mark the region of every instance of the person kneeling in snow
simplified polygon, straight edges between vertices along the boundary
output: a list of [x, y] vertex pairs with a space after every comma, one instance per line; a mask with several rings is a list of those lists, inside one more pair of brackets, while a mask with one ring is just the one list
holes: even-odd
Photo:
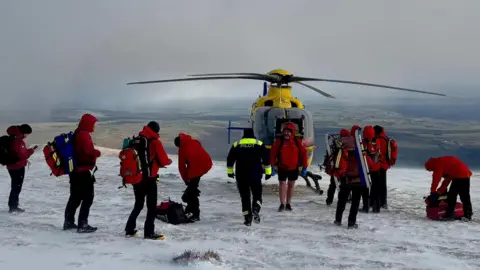
[[200, 206], [199, 199], [200, 193], [199, 186], [200, 178], [207, 173], [212, 168], [213, 164], [211, 157], [203, 147], [199, 141], [194, 139], [189, 135], [181, 133], [175, 138], [174, 143], [177, 148], [178, 146], [178, 166], [180, 174], [187, 187], [182, 197], [182, 201], [187, 203], [185, 210], [187, 217], [193, 221], [200, 221]]
[[[448, 191], [447, 198], [448, 207], [445, 215], [445, 219], [454, 219], [454, 212], [456, 204], [457, 195], [459, 195], [464, 208], [464, 217], [469, 220], [471, 220], [473, 214], [472, 210], [472, 206], [470, 198], [470, 179], [472, 173], [467, 165], [457, 158], [453, 156], [441, 156], [443, 157], [431, 158], [425, 163], [425, 169], [428, 171], [433, 172], [431, 188], [431, 193], [429, 197], [430, 205], [437, 205], [440, 194], [444, 194], [447, 190], [448, 185], [451, 183], [451, 187]], [[444, 181], [437, 191], [438, 186], [442, 177], [444, 177]]]

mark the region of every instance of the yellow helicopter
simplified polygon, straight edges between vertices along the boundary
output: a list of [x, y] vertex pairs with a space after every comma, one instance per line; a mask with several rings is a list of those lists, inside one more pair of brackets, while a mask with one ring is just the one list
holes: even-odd
[[[296, 83], [308, 88], [328, 98], [333, 98], [335, 97], [323, 91], [305, 83], [305, 81], [318, 81], [351, 84], [371, 86], [441, 96], [446, 96], [446, 95], [438, 93], [391, 86], [353, 81], [313, 78], [294, 76], [291, 72], [281, 69], [275, 69], [266, 74], [252, 73], [218, 73], [190, 75], [192, 78], [187, 78], [133, 82], [126, 84], [128, 85], [172, 82], [210, 80], [241, 79], [258, 80], [264, 81], [264, 87], [263, 96], [259, 96], [253, 104], [250, 114], [250, 126], [254, 131], [255, 136], [265, 144], [268, 149], [272, 146], [275, 139], [279, 136], [283, 136], [282, 131], [283, 126], [289, 122], [293, 123], [296, 127], [297, 132], [296, 136], [301, 137], [308, 153], [308, 164], [310, 165], [313, 159], [315, 147], [314, 142], [314, 122], [311, 112], [305, 109], [303, 102], [292, 96], [290, 83]], [[322, 177], [309, 171], [305, 179], [307, 186], [312, 187], [308, 179], [309, 176], [314, 181], [316, 191], [320, 194], [324, 194], [317, 183]], [[230, 130], [243, 130], [243, 127], [232, 127], [229, 120], [228, 133], [228, 142], [230, 145]]]

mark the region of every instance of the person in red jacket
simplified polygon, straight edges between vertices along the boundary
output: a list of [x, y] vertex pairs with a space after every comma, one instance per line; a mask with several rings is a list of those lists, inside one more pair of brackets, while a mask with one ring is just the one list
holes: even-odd
[[[135, 200], [134, 207], [129, 217], [125, 227], [125, 236], [130, 237], [137, 234], [136, 225], [136, 221], [145, 204], [145, 198], [147, 203], [147, 212], [144, 227], [144, 238], [154, 240], [163, 239], [163, 235], [155, 232], [155, 223], [157, 200], [157, 180], [159, 177], [158, 173], [160, 168], [168, 166], [172, 163], [167, 154], [160, 139], [160, 127], [159, 123], [155, 121], [150, 121], [139, 133], [139, 140], [134, 141], [143, 144], [145, 139], [147, 140], [147, 149], [145, 154], [148, 156], [147, 164], [145, 164], [148, 168], [148, 175], [142, 175], [143, 179], [138, 183], [133, 185]], [[146, 149], [142, 147], [141, 149]]]
[[[287, 123], [283, 129], [283, 137], [277, 138], [271, 148], [270, 157], [271, 166], [277, 168], [278, 177], [280, 184], [280, 190], [279, 194], [280, 200], [279, 212], [286, 210], [291, 211], [291, 199], [294, 191], [295, 181], [298, 179], [299, 173], [303, 176], [305, 176], [307, 171], [308, 163], [307, 151], [300, 138], [296, 137], [296, 129], [294, 123]], [[288, 189], [287, 186], [287, 178], [288, 180]]]
[[[89, 233], [94, 232], [98, 229], [89, 225], [88, 220], [90, 210], [94, 197], [94, 181], [95, 183], [94, 171], [96, 168], [96, 160], [101, 154], [99, 150], [95, 149], [90, 133], [94, 132], [97, 120], [92, 114], [84, 114], [81, 118], [73, 136], [74, 143], [73, 147], [76, 160], [76, 165], [74, 171], [69, 174], [70, 184], [70, 196], [65, 211], [65, 215], [64, 230], [72, 229], [76, 228], [78, 233]], [[76, 209], [81, 205], [78, 217], [78, 227], [74, 222]]]
[[11, 178], [11, 189], [8, 204], [10, 213], [17, 212], [24, 212], [24, 209], [18, 207], [19, 203], [19, 196], [21, 192], [23, 184], [25, 173], [25, 168], [28, 164], [28, 160], [34, 152], [37, 147], [27, 148], [24, 140], [28, 135], [32, 133], [32, 128], [28, 124], [24, 124], [19, 126], [10, 126], [7, 130], [7, 134], [13, 139], [10, 146], [15, 158], [12, 164], [7, 164], [7, 169]]
[[[380, 207], [381, 183], [380, 173], [379, 173], [381, 164], [373, 168], [369, 171], [370, 175], [371, 182], [371, 186], [370, 191], [366, 186], [362, 195], [363, 205], [362, 212], [369, 213], [369, 207], [372, 207], [372, 211], [375, 213], [380, 213]], [[375, 135], [374, 127], [370, 126], [366, 126], [363, 131], [363, 137], [366, 153], [375, 163], [379, 163], [379, 158], [380, 152], [378, 140]]]
[[[457, 196], [458, 194], [463, 205], [464, 217], [471, 220], [473, 214], [470, 196], [470, 177], [473, 175], [468, 166], [459, 159], [453, 156], [443, 156], [435, 158], [430, 158], [425, 164], [425, 169], [428, 171], [433, 172], [432, 176], [431, 193], [429, 197], [430, 205], [435, 205], [438, 201], [439, 194], [444, 194], [447, 190], [448, 185], [451, 183], [451, 187], [448, 191], [447, 200], [448, 207], [445, 216], [446, 219], [453, 219]], [[437, 188], [443, 176], [444, 180], [440, 188], [438, 190]]]
[[[343, 168], [338, 170], [337, 173], [341, 176], [340, 181], [341, 182], [336, 211], [336, 217], [334, 223], [339, 226], [342, 224], [342, 217], [350, 193], [352, 194], [352, 198], [349, 216], [348, 219], [348, 228], [357, 228], [356, 219], [359, 207], [361, 196], [364, 186], [361, 182], [360, 173], [358, 167], [358, 161], [355, 154], [354, 134], [356, 129], [360, 128], [357, 126], [353, 126], [349, 137], [342, 137], [342, 144], [345, 149], [342, 153], [342, 162], [347, 164]], [[366, 154], [367, 165], [371, 171], [378, 170], [380, 164], [377, 164]]]
[[[330, 159], [326, 162], [331, 162], [331, 164], [326, 164], [326, 171], [329, 176], [330, 174], [330, 183], [327, 192], [326, 205], [332, 205], [336, 189], [335, 178], [339, 179], [340, 177], [338, 171], [343, 169], [347, 164], [341, 159], [342, 155], [342, 151], [347, 151], [343, 148], [339, 148], [337, 152], [332, 154], [332, 156], [327, 158]], [[348, 137], [350, 133], [347, 129], [340, 129], [340, 138]]]
[[200, 221], [200, 208], [199, 197], [200, 195], [199, 184], [201, 177], [210, 171], [213, 165], [213, 161], [207, 151], [203, 147], [199, 141], [184, 133], [179, 133], [179, 136], [176, 137], [174, 141], [175, 146], [178, 147], [178, 165], [180, 174], [187, 187], [183, 194], [182, 199], [183, 202], [187, 203], [185, 210], [188, 218], [193, 221]]
[[395, 141], [389, 138], [386, 134], [383, 127], [376, 125], [374, 128], [378, 143], [380, 151], [379, 161], [381, 165], [379, 172], [380, 182], [379, 180], [380, 186], [380, 204], [381, 208], [388, 209], [387, 198], [387, 172], [390, 167], [395, 165], [398, 153], [398, 147]]

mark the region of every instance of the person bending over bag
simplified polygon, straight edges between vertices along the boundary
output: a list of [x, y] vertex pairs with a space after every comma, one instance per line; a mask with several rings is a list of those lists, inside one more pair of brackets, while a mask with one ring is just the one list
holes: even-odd
[[201, 177], [207, 173], [212, 168], [213, 164], [211, 157], [203, 147], [199, 141], [184, 133], [180, 133], [174, 140], [175, 147], [178, 147], [178, 166], [181, 177], [187, 186], [182, 197], [183, 202], [187, 203], [185, 210], [187, 217], [193, 221], [200, 221], [200, 208], [199, 197], [200, 195], [199, 184]]

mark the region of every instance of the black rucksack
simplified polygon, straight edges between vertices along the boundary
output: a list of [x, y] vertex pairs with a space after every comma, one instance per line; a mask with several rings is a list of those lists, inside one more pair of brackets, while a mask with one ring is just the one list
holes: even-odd
[[159, 205], [157, 207], [156, 217], [162, 221], [168, 223], [175, 225], [187, 223], [188, 223], [192, 222], [186, 217], [185, 212], [182, 204], [172, 201], [169, 198], [169, 201], [163, 202]]
[[14, 137], [6, 135], [0, 137], [0, 164], [4, 166], [16, 163], [18, 159], [16, 155], [12, 150], [12, 145], [14, 138]]

